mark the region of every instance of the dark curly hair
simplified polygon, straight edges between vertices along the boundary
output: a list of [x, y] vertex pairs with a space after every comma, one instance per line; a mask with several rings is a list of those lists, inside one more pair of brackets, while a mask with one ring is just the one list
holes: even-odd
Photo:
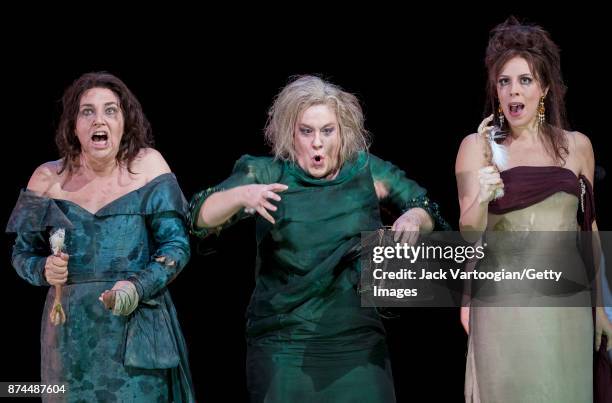
[[59, 174], [67, 169], [69, 175], [74, 173], [79, 166], [79, 157], [81, 153], [81, 146], [75, 131], [77, 116], [79, 112], [80, 99], [85, 91], [94, 88], [105, 88], [111, 90], [119, 98], [121, 110], [124, 116], [124, 131], [116, 158], [118, 163], [126, 166], [128, 170], [141, 149], [153, 146], [154, 142], [150, 124], [144, 114], [141, 105], [134, 95], [120, 79], [108, 72], [91, 72], [83, 75], [74, 81], [65, 91], [62, 98], [62, 113], [56, 133], [55, 140], [60, 155], [63, 161]]
[[555, 161], [565, 163], [565, 158], [568, 154], [567, 141], [563, 130], [568, 127], [564, 99], [566, 88], [563, 82], [560, 66], [560, 53], [559, 48], [551, 39], [549, 33], [539, 26], [522, 24], [512, 16], [503, 23], [498, 25], [491, 31], [485, 59], [485, 63], [488, 74], [487, 99], [485, 107], [487, 117], [492, 113], [497, 114], [497, 79], [504, 65], [511, 59], [515, 57], [520, 57], [525, 59], [535, 77], [543, 89], [549, 88], [544, 101], [546, 117], [545, 122], [540, 128], [546, 142], [546, 149]]

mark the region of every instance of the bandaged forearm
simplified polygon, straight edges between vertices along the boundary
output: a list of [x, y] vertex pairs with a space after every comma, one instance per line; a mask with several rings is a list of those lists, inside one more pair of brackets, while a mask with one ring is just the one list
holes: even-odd
[[112, 309], [112, 313], [117, 316], [122, 315], [124, 316], [128, 315], [134, 311], [138, 305], [139, 297], [135, 285], [129, 281], [118, 281], [111, 290], [115, 293], [114, 305]]

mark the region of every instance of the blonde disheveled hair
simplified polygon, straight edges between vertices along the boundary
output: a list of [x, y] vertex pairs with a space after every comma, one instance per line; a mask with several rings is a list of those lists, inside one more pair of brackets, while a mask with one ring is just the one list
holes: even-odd
[[369, 144], [369, 135], [364, 126], [364, 115], [357, 97], [326, 81], [316, 76], [304, 75], [295, 78], [283, 88], [276, 98], [268, 113], [268, 119], [265, 129], [265, 140], [272, 147], [275, 158], [293, 161], [297, 161], [294, 144], [294, 133], [299, 115], [306, 109], [314, 105], [326, 104], [335, 110], [339, 126], [341, 143], [339, 155], [339, 167], [347, 160], [354, 159], [359, 151], [367, 151]]

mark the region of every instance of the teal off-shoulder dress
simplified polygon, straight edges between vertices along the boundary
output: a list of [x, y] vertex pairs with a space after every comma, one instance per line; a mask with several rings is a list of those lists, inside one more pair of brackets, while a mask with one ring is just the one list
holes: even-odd
[[[41, 197], [28, 190], [23, 191], [9, 220], [7, 231], [17, 233], [12, 256], [12, 263], [19, 276], [35, 286], [49, 286], [44, 276], [44, 264], [51, 251], [48, 240], [51, 230], [62, 227], [66, 229], [65, 252], [69, 254], [68, 279], [62, 290], [62, 304], [67, 318], [64, 324], [54, 327], [48, 316], [55, 297], [55, 287], [49, 288], [42, 316], [41, 343], [41, 379], [44, 384], [64, 384], [67, 391], [64, 395], [48, 396], [47, 401], [91, 402], [95, 401], [164, 402], [194, 402], [193, 387], [188, 364], [186, 347], [167, 286], [180, 272], [190, 257], [188, 234], [185, 224], [186, 202], [173, 174], [167, 173], [159, 176], [142, 187], [114, 200], [93, 214], [71, 201]], [[111, 288], [117, 280], [133, 281], [139, 295], [139, 306], [130, 316], [113, 316], [98, 299], [102, 292]]]
[[374, 181], [382, 182], [388, 190], [387, 200], [403, 210], [418, 206], [426, 208], [434, 217], [439, 217], [435, 204], [427, 200], [426, 191], [395, 166], [368, 153], [360, 153], [355, 160], [346, 162], [334, 180], [312, 178], [296, 164], [267, 157], [242, 156], [236, 163], [232, 175], [219, 185], [196, 193], [191, 202], [192, 233], [202, 238], [247, 216], [242, 210], [219, 229], [196, 228], [197, 216], [201, 206], [210, 194], [243, 185], [281, 183], [288, 185], [276, 212], [271, 212], [276, 221], [274, 225], [256, 215], [257, 260], [256, 265], [256, 284], [247, 312], [247, 376], [249, 392], [252, 402], [391, 402], [395, 400], [394, 386], [383, 326], [375, 308], [361, 308], [358, 287], [360, 276], [359, 261], [355, 252], [359, 248], [361, 231], [376, 230], [382, 226]]

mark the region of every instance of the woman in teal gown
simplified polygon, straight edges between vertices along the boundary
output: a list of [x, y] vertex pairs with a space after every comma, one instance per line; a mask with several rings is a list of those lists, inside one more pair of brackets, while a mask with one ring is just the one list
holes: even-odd
[[[43, 383], [65, 385], [66, 393], [44, 396], [47, 401], [130, 401], [142, 402], [163, 401], [185, 402], [194, 401], [186, 347], [167, 286], [179, 273], [189, 259], [190, 251], [185, 221], [186, 203], [176, 180], [160, 154], [148, 146], [152, 144], [150, 128], [135, 97], [119, 79], [107, 73], [89, 73], [76, 80], [62, 98], [64, 109], [56, 137], [62, 160], [45, 163], [34, 172], [26, 190], [22, 192], [8, 224], [8, 231], [17, 233], [13, 254], [13, 266], [22, 278], [35, 286], [50, 286], [42, 318], [41, 343], [41, 378]], [[64, 254], [52, 256], [48, 234], [59, 228], [65, 228]], [[63, 323], [53, 323], [50, 316], [58, 290], [65, 319]], [[112, 298], [102, 303], [101, 293]]]
[[439, 216], [436, 205], [427, 199], [425, 190], [395, 166], [368, 153], [361, 108], [354, 96], [316, 77], [304, 76], [288, 84], [278, 96], [271, 110], [266, 135], [274, 150], [275, 157], [242, 156], [236, 163], [232, 175], [219, 185], [196, 193], [191, 202], [192, 232], [201, 238], [216, 232], [257, 211], [256, 226], [257, 251], [256, 284], [247, 312], [247, 374], [250, 397], [253, 402], [291, 402], [304, 401], [337, 402], [390, 402], [395, 400], [393, 381], [381, 319], [374, 308], [361, 308], [358, 290], [360, 275], [358, 253], [361, 232], [376, 230], [382, 226], [379, 210], [380, 202], [387, 201], [404, 212], [392, 227], [399, 231], [430, 231]]

